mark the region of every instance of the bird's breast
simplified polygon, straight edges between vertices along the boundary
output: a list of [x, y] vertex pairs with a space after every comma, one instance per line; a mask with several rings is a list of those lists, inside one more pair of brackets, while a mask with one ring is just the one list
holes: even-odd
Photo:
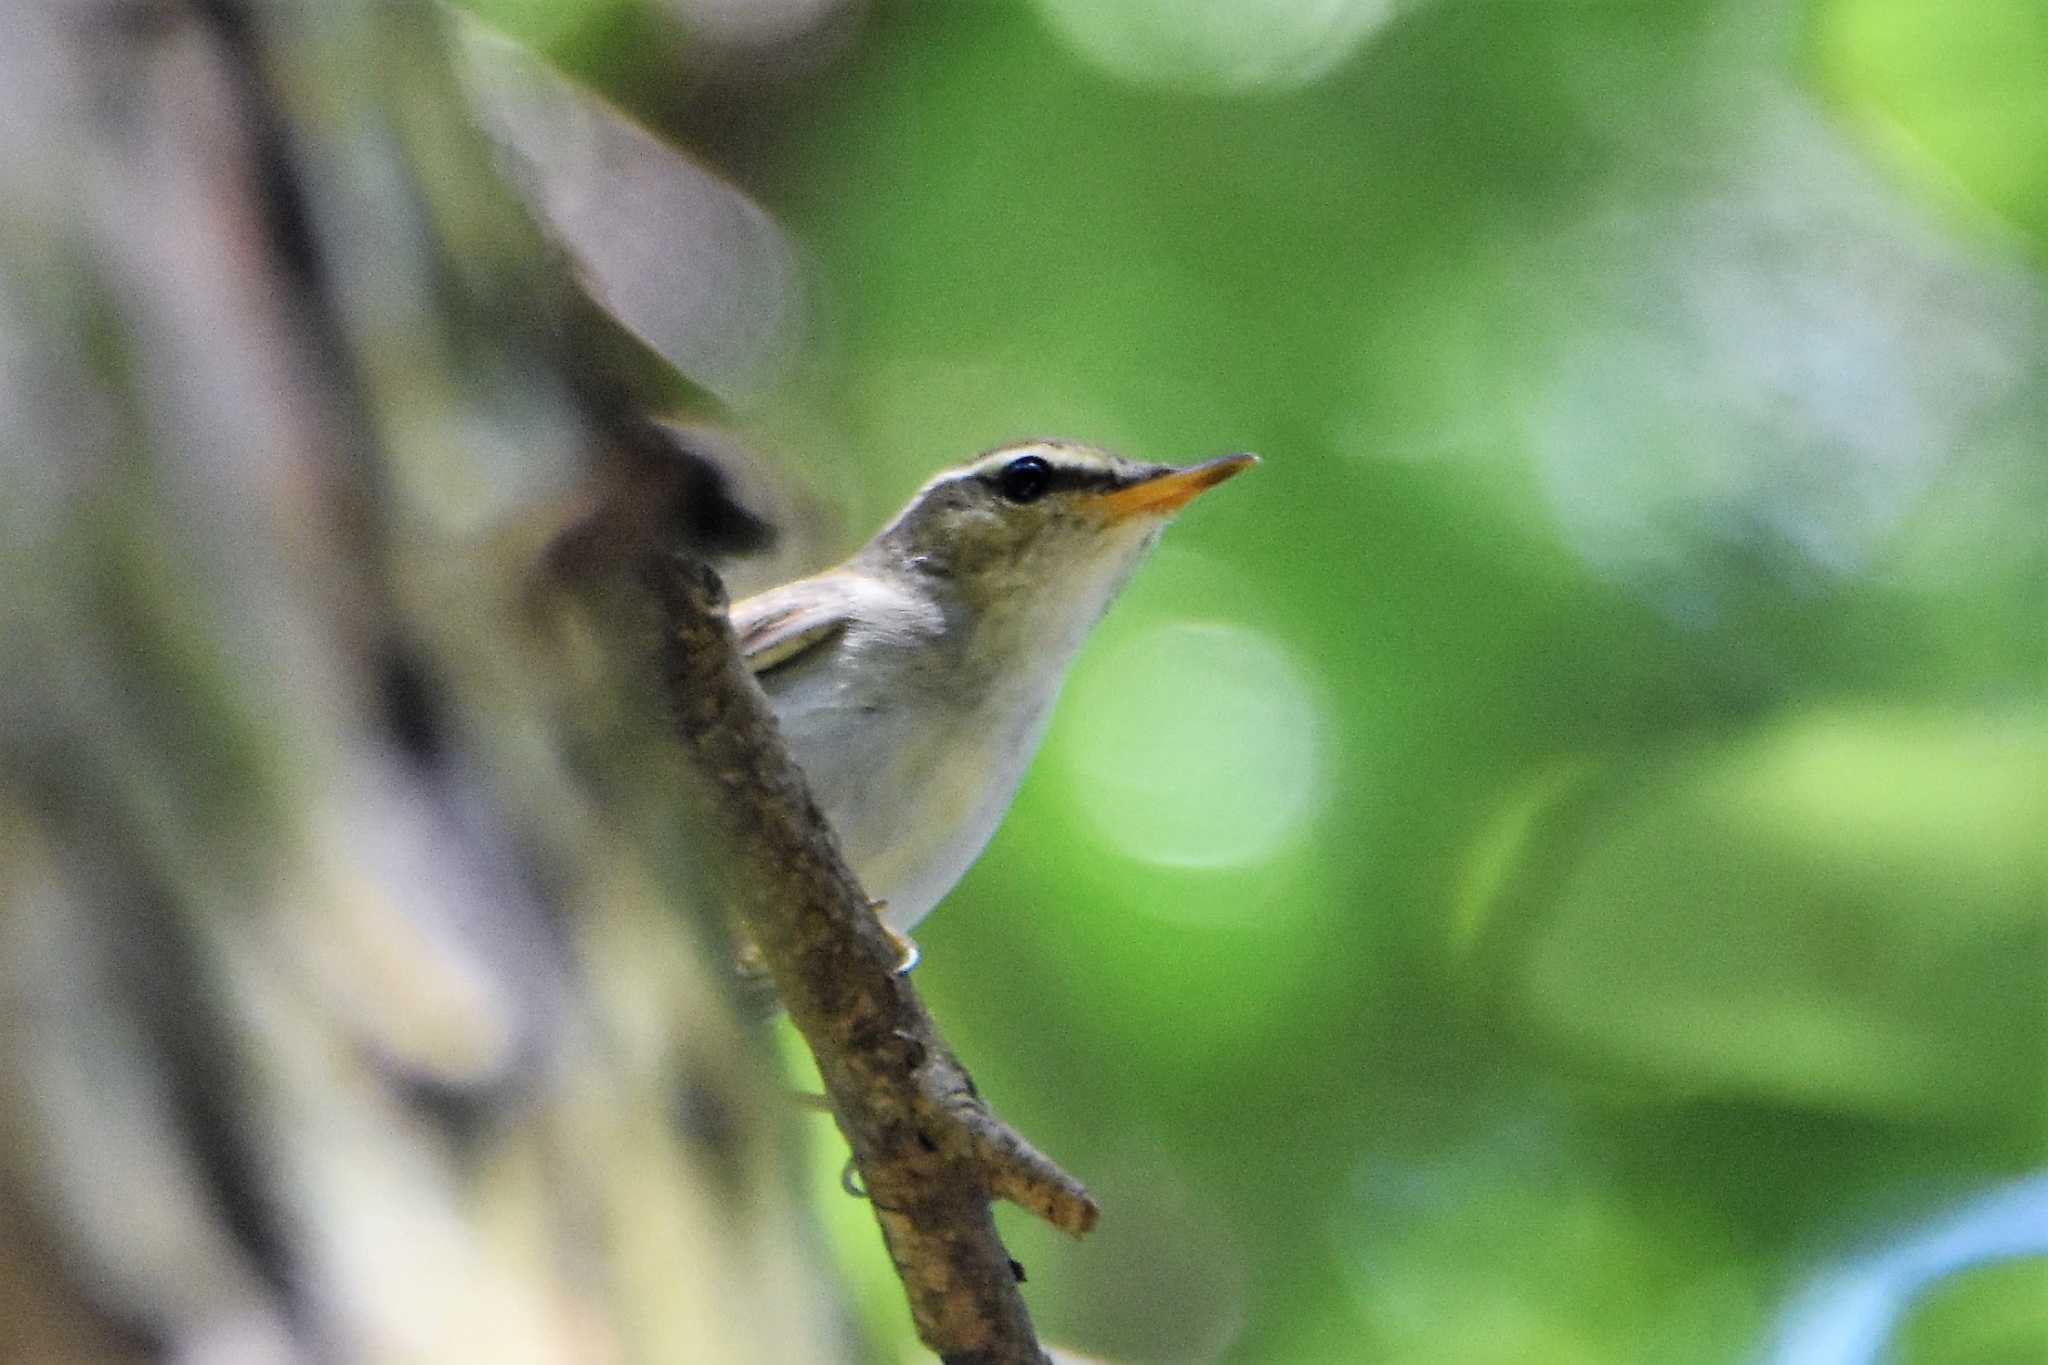
[[788, 744], [868, 895], [888, 903], [886, 919], [905, 931], [923, 917], [963, 876], [1001, 823], [1042, 734], [1053, 697], [1016, 690], [936, 688], [920, 674], [929, 657], [908, 649], [900, 659], [870, 645], [857, 667], [820, 667], [769, 690]]

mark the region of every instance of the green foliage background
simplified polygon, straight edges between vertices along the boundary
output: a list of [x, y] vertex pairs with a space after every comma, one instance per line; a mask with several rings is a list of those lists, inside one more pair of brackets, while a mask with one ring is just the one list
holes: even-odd
[[[1162, 459], [1257, 449], [1267, 464], [1190, 512], [1091, 644], [1014, 814], [974, 873], [924, 929], [920, 985], [996, 1102], [1103, 1197], [1103, 1230], [1082, 1246], [1010, 1220], [1049, 1337], [1115, 1359], [1704, 1362], [1755, 1358], [1809, 1278], [2041, 1163], [2048, 1102], [2048, 474], [2042, 461], [2048, 402], [2048, 12], [2031, 0], [1408, 5], [1317, 80], [1219, 92], [1182, 68], [1150, 84], [1090, 62], [1038, 6], [959, 2], [876, 6], [842, 51], [747, 94], [682, 81], [642, 9], [476, 7], [528, 32], [752, 192], [813, 255], [828, 331], [813, 373], [755, 427], [840, 509], [848, 542], [879, 522], [930, 469], [1014, 435], [1057, 431]], [[1896, 1359], [2018, 1363], [2048, 1356], [2048, 1271], [2040, 1257], [1961, 1273], [1904, 1308]], [[820, 1152], [820, 1189], [885, 1357], [908, 1332], [865, 1211], [836, 1195], [837, 1149]], [[1273, 823], [1256, 848], [1232, 841], [1243, 820]]]

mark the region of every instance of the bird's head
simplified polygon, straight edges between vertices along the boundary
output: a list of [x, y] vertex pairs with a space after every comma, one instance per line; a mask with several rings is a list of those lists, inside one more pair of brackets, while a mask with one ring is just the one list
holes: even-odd
[[915, 576], [933, 594], [971, 613], [1066, 637], [1057, 643], [1076, 646], [1173, 515], [1200, 493], [1256, 463], [1258, 457], [1242, 452], [1183, 467], [1132, 461], [1094, 447], [1056, 440], [1036, 440], [1002, 447], [931, 478], [859, 556], [869, 569]]
[[1200, 493], [1258, 462], [1250, 453], [1229, 455], [1187, 467], [1141, 463], [1078, 443], [1040, 440], [1005, 446], [931, 478], [869, 546], [863, 557], [884, 556], [892, 566], [947, 580], [972, 597], [1021, 591], [1057, 591], [1063, 584], [1134, 564], [1171, 516]]

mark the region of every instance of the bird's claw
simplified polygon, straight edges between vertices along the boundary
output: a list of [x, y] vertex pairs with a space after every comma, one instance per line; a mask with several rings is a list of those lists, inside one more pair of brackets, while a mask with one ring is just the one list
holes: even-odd
[[[892, 969], [895, 975], [905, 975], [915, 967], [921, 959], [921, 949], [908, 935], [896, 930], [884, 923], [881, 928], [897, 959]], [[768, 975], [767, 964], [758, 947], [747, 941], [741, 945], [734, 958], [734, 969], [741, 978], [747, 980], [765, 980]], [[870, 902], [870, 909], [879, 915], [887, 909], [887, 902]]]
[[902, 976], [910, 972], [921, 959], [921, 949], [909, 936], [885, 924], [881, 927], [885, 936], [897, 954], [897, 961], [893, 969], [895, 975]]

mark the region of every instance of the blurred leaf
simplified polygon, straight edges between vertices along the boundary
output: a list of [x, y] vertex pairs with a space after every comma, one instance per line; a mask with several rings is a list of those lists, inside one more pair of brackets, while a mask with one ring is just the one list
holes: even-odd
[[495, 27], [536, 48], [541, 48], [621, 7], [622, 0], [460, 0], [464, 6]]
[[1819, 61], [1824, 79], [1845, 100], [1879, 142], [1936, 189], [1963, 196], [2031, 235], [2037, 248], [2048, 248], [2048, 77], [2048, 9], [2036, 0], [1979, 0], [1967, 5], [1929, 5], [1920, 0], [1832, 0], [1821, 7], [1818, 28]]
[[2033, 1258], [1978, 1268], [1952, 1277], [1932, 1290], [1901, 1325], [1893, 1357], [1897, 1365], [2037, 1365], [2048, 1358], [2048, 1253]]
[[473, 24], [465, 26], [466, 78], [487, 127], [511, 153], [518, 182], [549, 229], [566, 249], [596, 301], [691, 380], [729, 404], [743, 408], [760, 403], [788, 377], [808, 339], [806, 286], [797, 249], [763, 209], [589, 92], [573, 85], [530, 52]]
[[[1529, 376], [1521, 408], [1535, 476], [1565, 539], [1586, 561], [1694, 625], [1748, 627], [1762, 605], [1798, 600], [1871, 571], [1942, 486], [1982, 463], [1983, 431], [2018, 406], [2030, 376], [2023, 358], [2041, 336], [2042, 295], [2032, 278], [1974, 255], [1938, 233], [1805, 108], [1785, 97], [1762, 100], [1741, 129], [1697, 159], [1688, 183], [1674, 192], [1626, 182], [1606, 186], [1594, 208], [1537, 249], [1523, 286], [1546, 323], [1521, 361]], [[2008, 533], [2029, 534], [2032, 508], [2011, 506]]]
[[1703, 1207], [1682, 1215], [1636, 1206], [1597, 1152], [1548, 1120], [1502, 1105], [1492, 1126], [1423, 1160], [1378, 1155], [1360, 1163], [1351, 1196], [1338, 1204], [1331, 1226], [1373, 1348], [1358, 1357], [1404, 1365], [1507, 1365], [1527, 1361], [1569, 1361], [1576, 1365], [1683, 1365], [1724, 1360], [1743, 1340], [1756, 1313], [1756, 1286], [1723, 1269], [1728, 1231]]
[[1349, 57], [1394, 14], [1393, 0], [1265, 0], [1254, 7], [1227, 0], [1036, 0], [1036, 7], [1077, 51], [1113, 75], [1136, 82], [1199, 91], [1234, 93], [1291, 88], [1320, 78]]
[[1657, 1077], [1680, 1090], [1760, 1096], [1797, 1104], [1903, 1116], [1975, 1110], [2030, 1113], [2041, 1103], [2048, 1032], [2040, 965], [2048, 948], [2048, 843], [2048, 731], [2038, 717], [1848, 710], [1813, 712], [1667, 766], [1609, 797], [1609, 806], [1577, 828], [1584, 840], [1556, 877], [1555, 902], [1529, 908], [1527, 955], [1514, 966], [1522, 1006], [1543, 1030], [1606, 1063]]

